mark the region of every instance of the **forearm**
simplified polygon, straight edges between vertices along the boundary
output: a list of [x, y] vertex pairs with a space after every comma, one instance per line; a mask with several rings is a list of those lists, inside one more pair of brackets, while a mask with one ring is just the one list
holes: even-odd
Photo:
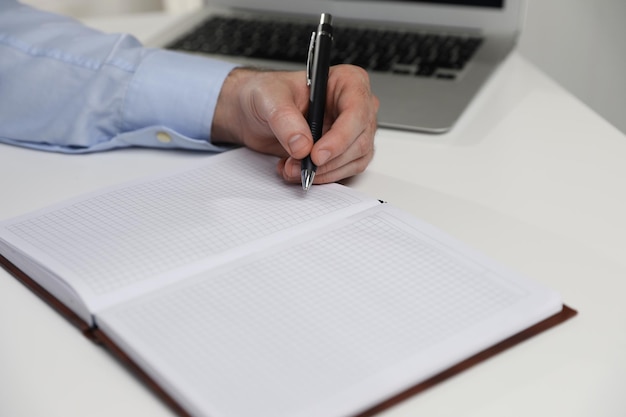
[[1, 2], [3, 8], [0, 14], [0, 141], [42, 149], [69, 152], [87, 152], [129, 146], [180, 147], [197, 149], [220, 150], [209, 142], [216, 101], [224, 79], [233, 66], [222, 62], [168, 51], [144, 48], [133, 38], [127, 35], [106, 35], [90, 29], [71, 19], [39, 11], [11, 2]]

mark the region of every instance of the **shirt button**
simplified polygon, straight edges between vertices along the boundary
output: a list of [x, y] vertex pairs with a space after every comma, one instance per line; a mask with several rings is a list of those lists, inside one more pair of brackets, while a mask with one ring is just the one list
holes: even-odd
[[171, 136], [167, 133], [162, 131], [159, 131], [156, 135], [157, 140], [162, 143], [170, 143], [172, 140]]

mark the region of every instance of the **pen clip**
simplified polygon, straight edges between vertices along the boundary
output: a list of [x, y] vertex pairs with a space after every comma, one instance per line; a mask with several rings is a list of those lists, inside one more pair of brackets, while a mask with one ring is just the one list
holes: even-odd
[[317, 33], [314, 30], [311, 35], [308, 51], [307, 57], [306, 72], [307, 82], [307, 86], [311, 86], [312, 82], [312, 71], [315, 46]]

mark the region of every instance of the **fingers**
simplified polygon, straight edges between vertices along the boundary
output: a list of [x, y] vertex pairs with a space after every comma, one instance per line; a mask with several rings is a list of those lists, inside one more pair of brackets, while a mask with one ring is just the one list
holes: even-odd
[[368, 74], [361, 68], [345, 65], [330, 68], [323, 136], [314, 145], [310, 129], [304, 115], [308, 106], [309, 92], [303, 72], [271, 72], [242, 69], [233, 70], [222, 87], [213, 122], [212, 138], [232, 143], [242, 144], [254, 150], [283, 157], [277, 168], [286, 180], [292, 182], [300, 182], [300, 160], [310, 154], [317, 167], [315, 183], [333, 182], [362, 172], [372, 159], [374, 151], [374, 136], [377, 128], [376, 117], [379, 104], [377, 98], [371, 93]]
[[[377, 125], [376, 118], [379, 104], [377, 99], [371, 92], [370, 88], [369, 77], [366, 71], [356, 66], [335, 66], [329, 78], [329, 95], [327, 105], [327, 114], [331, 124], [329, 129], [315, 145], [311, 153], [312, 160], [319, 166], [323, 166], [331, 161], [335, 162], [333, 168], [342, 162], [347, 163], [355, 159], [359, 159], [373, 153], [373, 140]], [[346, 161], [346, 156], [352, 158]]]
[[351, 145], [348, 149], [337, 157], [318, 167], [315, 179], [315, 183], [326, 183], [339, 181], [339, 180], [359, 174], [365, 170], [373, 158], [374, 154], [374, 138], [376, 127], [368, 127]]
[[[362, 157], [354, 159], [349, 159], [346, 163], [338, 164], [336, 167], [324, 166], [317, 168], [314, 184], [320, 184], [336, 182], [342, 179], [351, 177], [364, 171], [373, 158], [374, 151]], [[285, 181], [298, 184], [301, 180], [301, 161], [290, 158], [284, 158], [277, 164], [277, 173], [283, 177]]]
[[[373, 158], [374, 154], [373, 138], [375, 133], [376, 128], [375, 125], [367, 128], [357, 139], [352, 142], [350, 147], [338, 156], [332, 159], [326, 163], [318, 166], [314, 182], [317, 184], [333, 182], [356, 175], [364, 171]], [[286, 181], [296, 183], [300, 181], [300, 160], [292, 158], [284, 158], [279, 164], [277, 169]]]
[[[311, 151], [311, 158], [318, 167], [316, 172], [315, 183], [333, 182], [362, 172], [373, 158], [374, 150], [374, 138], [377, 127], [376, 117], [379, 105], [378, 99], [371, 92], [369, 85], [369, 78], [366, 72], [359, 68], [351, 66], [339, 66], [331, 68], [329, 79], [328, 92], [326, 108], [327, 117], [325, 123], [327, 131], [313, 147]], [[296, 182], [300, 180], [299, 162], [292, 157], [281, 162], [278, 167], [286, 181]]]

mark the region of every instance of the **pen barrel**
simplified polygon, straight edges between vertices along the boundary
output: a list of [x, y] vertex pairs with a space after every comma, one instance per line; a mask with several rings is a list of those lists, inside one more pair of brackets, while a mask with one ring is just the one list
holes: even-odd
[[316, 141], [322, 136], [323, 130], [325, 108], [327, 91], [327, 87], [333, 38], [332, 37], [332, 25], [324, 23], [319, 26], [314, 54], [314, 65], [312, 69], [312, 79], [309, 104], [308, 117], [309, 125], [314, 141]]

